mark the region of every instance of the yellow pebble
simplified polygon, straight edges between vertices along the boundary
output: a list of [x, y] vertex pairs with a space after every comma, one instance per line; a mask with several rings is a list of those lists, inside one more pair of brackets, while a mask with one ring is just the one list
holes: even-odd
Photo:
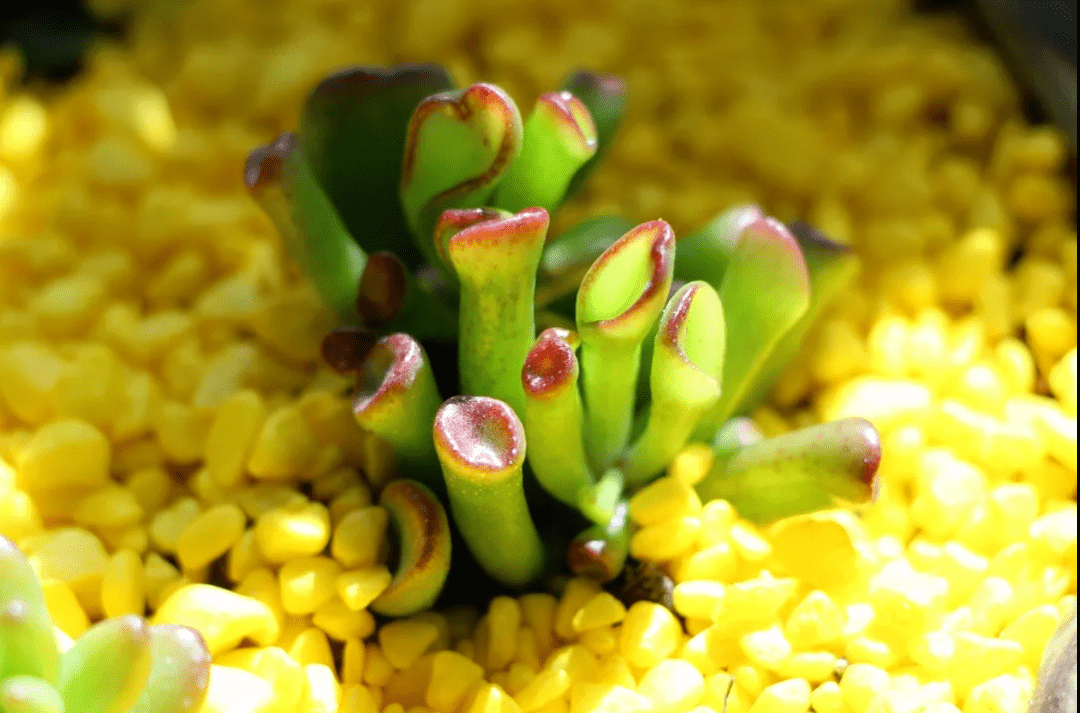
[[694, 617], [711, 621], [715, 621], [725, 595], [725, 586], [721, 583], [708, 580], [683, 581], [676, 585], [673, 591], [673, 600], [676, 611], [686, 617]]
[[834, 674], [838, 661], [836, 654], [827, 651], [793, 652], [778, 668], [777, 673], [783, 678], [802, 678], [813, 684], [820, 683], [830, 679]]
[[375, 630], [375, 621], [371, 613], [366, 610], [354, 610], [345, 605], [339, 598], [335, 597], [321, 604], [314, 613], [311, 622], [326, 632], [330, 638], [339, 641], [343, 641], [353, 638], [363, 638], [372, 634]]
[[45, 603], [51, 619], [55, 626], [73, 639], [76, 639], [89, 628], [90, 624], [89, 618], [69, 586], [62, 581], [50, 579], [42, 579], [42, 589]]
[[144, 515], [144, 511], [137, 501], [134, 494], [127, 488], [112, 483], [91, 493], [79, 501], [71, 515], [78, 524], [94, 528], [123, 528], [140, 522]]
[[177, 539], [176, 550], [181, 564], [185, 570], [196, 569], [209, 565], [212, 561], [225, 554], [243, 535], [247, 517], [237, 505], [227, 503], [215, 506], [201, 513], [185, 527]]
[[[579, 610], [599, 592], [600, 588], [592, 579], [577, 577], [568, 582], [555, 610], [551, 624], [555, 634], [565, 640], [572, 640], [576, 633], [573, 627], [573, 620]], [[533, 626], [537, 633], [539, 644], [543, 639], [540, 630]]]
[[517, 647], [517, 635], [521, 622], [521, 607], [517, 600], [507, 596], [496, 596], [490, 602], [487, 617], [488, 629], [487, 646], [487, 667], [491, 670], [499, 670], [507, 666], [512, 660]]
[[345, 515], [334, 529], [331, 544], [331, 554], [344, 567], [350, 569], [374, 565], [379, 559], [380, 552], [384, 544], [389, 516], [384, 508], [377, 506], [356, 508]]
[[761, 694], [750, 708], [750, 713], [804, 713], [809, 710], [811, 695], [811, 689], [809, 683], [802, 679], [792, 679], [769, 685]]
[[852, 711], [864, 711], [876, 693], [887, 689], [889, 681], [889, 673], [875, 666], [864, 663], [853, 663], [846, 668], [839, 684], [845, 702]]
[[341, 692], [339, 683], [335, 675], [333, 666], [317, 663], [304, 665], [304, 672], [307, 680], [306, 695], [301, 710], [305, 713], [338, 713]]
[[329, 514], [325, 506], [320, 503], [294, 501], [287, 506], [274, 509], [259, 516], [255, 526], [255, 537], [261, 554], [269, 562], [278, 563], [301, 557], [314, 555], [322, 551], [330, 539], [330, 529]]
[[605, 711], [609, 713], [647, 713], [652, 710], [652, 702], [645, 696], [624, 686], [611, 684], [584, 684], [573, 697], [569, 713], [590, 713], [594, 711]]
[[301, 630], [288, 648], [289, 656], [303, 666], [314, 664], [319, 664], [329, 667], [334, 667], [334, 661], [329, 641], [325, 632], [318, 628], [312, 627], [306, 627]]
[[267, 480], [285, 480], [303, 475], [313, 464], [317, 454], [318, 442], [299, 410], [292, 406], [282, 406], [267, 416], [253, 445], [247, 464], [248, 471], [256, 478]]
[[36, 432], [22, 452], [18, 467], [20, 482], [25, 483], [34, 490], [56, 490], [63, 489], [69, 492], [96, 488], [106, 484], [109, 478], [110, 444], [104, 435], [92, 425], [83, 421], [67, 419], [45, 425]]
[[738, 582], [727, 587], [721, 608], [715, 615], [718, 621], [723, 621], [731, 626], [746, 630], [768, 627], [776, 621], [779, 612], [793, 596], [799, 584], [795, 579], [773, 577], [766, 572], [756, 578]]
[[199, 512], [199, 504], [194, 498], [186, 497], [173, 502], [169, 508], [158, 512], [152, 519], [149, 529], [151, 541], [155, 548], [164, 553], [172, 553], [176, 551], [177, 544], [181, 535], [198, 516]]
[[663, 477], [657, 479], [635, 494], [629, 501], [629, 516], [639, 525], [646, 526], [684, 515], [697, 515], [701, 509], [701, 503], [694, 489], [680, 480], [670, 477]]
[[337, 576], [335, 584], [337, 593], [343, 602], [352, 610], [364, 609], [387, 588], [392, 580], [392, 575], [384, 564], [345, 572]]
[[398, 619], [383, 626], [378, 633], [378, 639], [382, 652], [393, 667], [399, 670], [406, 668], [419, 658], [436, 640], [439, 634], [438, 627], [430, 622], [414, 619]]
[[516, 702], [524, 713], [538, 710], [564, 695], [570, 689], [571, 677], [565, 670], [557, 669], [545, 669], [529, 681], [514, 697]]
[[266, 410], [260, 393], [250, 390], [241, 390], [229, 397], [217, 408], [205, 444], [205, 462], [211, 476], [220, 484], [227, 487], [235, 485], [241, 481], [250, 451], [266, 417]]
[[[519, 599], [522, 610], [522, 619], [529, 627], [535, 636], [538, 652], [542, 656], [548, 654], [553, 648], [557, 610], [562, 604], [550, 594], [542, 593], [523, 594]], [[572, 635], [572, 617], [580, 607], [587, 599], [582, 599], [578, 604], [568, 603], [567, 612], [562, 618], [566, 629]], [[584, 591], [580, 596], [586, 596]], [[591, 593], [596, 593], [594, 588]]]
[[667, 659], [660, 662], [645, 672], [638, 686], [638, 691], [652, 702], [653, 708], [658, 713], [683, 713], [690, 710], [701, 701], [705, 693], [705, 681], [703, 676], [691, 663], [678, 659]]
[[210, 668], [206, 697], [200, 709], [200, 713], [278, 713], [274, 688], [262, 678], [245, 670], [213, 664]]
[[1030, 679], [1011, 675], [1001, 675], [990, 679], [974, 687], [966, 698], [963, 709], [965, 713], [1023, 713], [1027, 710], [1033, 694], [1033, 689]]
[[578, 642], [599, 657], [607, 656], [618, 649], [620, 632], [617, 627], [613, 628], [601, 627], [588, 630], [582, 633], [578, 638]]
[[365, 654], [364, 663], [363, 682], [368, 685], [378, 687], [384, 686], [393, 674], [395, 670], [383, 651], [382, 647], [373, 642], [368, 644]]
[[640, 601], [633, 604], [629, 609], [622, 624], [620, 651], [632, 665], [644, 668], [651, 667], [671, 654], [680, 642], [681, 628], [671, 612], [662, 606], [652, 602]]
[[146, 603], [143, 564], [137, 553], [131, 550], [122, 550], [113, 554], [102, 578], [101, 600], [103, 613], [107, 617], [115, 617], [127, 614], [144, 615]]
[[1062, 410], [1067, 414], [1075, 416], [1077, 411], [1077, 349], [1074, 347], [1061, 358], [1051, 369], [1047, 377], [1049, 385], [1056, 398], [1061, 402]]
[[675, 559], [693, 547], [699, 535], [701, 526], [700, 518], [691, 516], [677, 516], [642, 528], [631, 536], [630, 547], [630, 554], [639, 559], [656, 562], [661, 562]]
[[835, 642], [842, 636], [846, 617], [844, 611], [824, 592], [816, 590], [807, 594], [794, 608], [788, 618], [784, 629], [785, 635], [796, 649], [803, 651]]
[[778, 671], [792, 654], [792, 647], [777, 624], [766, 629], [751, 632], [743, 636], [740, 640], [740, 647], [748, 659], [757, 666], [770, 671]]
[[1026, 334], [1037, 364], [1046, 371], [1070, 350], [1076, 348], [1077, 331], [1075, 318], [1059, 307], [1046, 307], [1032, 313], [1025, 321]]
[[336, 596], [336, 578], [341, 572], [341, 566], [333, 559], [323, 556], [292, 559], [284, 564], [279, 571], [279, 579], [281, 590], [281, 599], [284, 610], [289, 614], [296, 615], [308, 614], [313, 612], [325, 603]]
[[440, 651], [434, 655], [432, 662], [432, 673], [424, 699], [427, 706], [440, 713], [451, 713], [459, 706], [471, 689], [482, 681], [484, 670], [477, 663], [454, 651]]
[[708, 445], [701, 443], [689, 443], [676, 457], [669, 468], [669, 477], [691, 487], [702, 480], [708, 473], [713, 461], [713, 451]]
[[466, 713], [521, 713], [521, 709], [513, 699], [499, 686], [495, 684], [486, 684], [480, 688]]
[[815, 713], [841, 713], [845, 710], [844, 705], [843, 694], [838, 683], [834, 681], [826, 681], [813, 690], [810, 697], [810, 701], [812, 709]]
[[578, 632], [582, 632], [599, 628], [607, 628], [622, 621], [626, 614], [626, 608], [621, 602], [608, 592], [602, 590], [588, 600], [574, 615], [572, 622], [573, 629]]
[[735, 580], [738, 563], [738, 558], [734, 548], [728, 541], [723, 541], [697, 551], [682, 559], [675, 569], [676, 581], [709, 580], [720, 582], [731, 582]]
[[258, 600], [207, 584], [191, 584], [176, 590], [156, 611], [153, 618], [153, 624], [182, 624], [194, 627], [201, 633], [211, 654], [215, 655], [231, 649], [247, 637], [259, 645], [271, 645], [277, 640], [280, 630], [278, 622], [270, 608]]
[[1025, 664], [1033, 671], [1038, 670], [1047, 643], [1059, 624], [1060, 616], [1054, 605], [1046, 604], [1026, 611], [1005, 627], [1000, 634], [1001, 638], [1015, 641], [1023, 648]]

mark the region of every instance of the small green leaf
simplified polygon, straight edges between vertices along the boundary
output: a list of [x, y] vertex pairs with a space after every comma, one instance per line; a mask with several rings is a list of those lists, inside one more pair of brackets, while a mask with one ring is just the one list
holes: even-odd
[[399, 185], [409, 120], [418, 105], [429, 95], [454, 89], [454, 83], [444, 68], [436, 64], [407, 64], [387, 68], [355, 67], [333, 74], [322, 81], [308, 97], [301, 115], [300, 134], [314, 175], [334, 206], [347, 230], [367, 251], [392, 250], [410, 267], [418, 267], [421, 256], [409, 240], [406, 220], [398, 198]]
[[633, 222], [620, 216], [598, 216], [581, 223], [551, 240], [546, 245], [541, 259], [539, 279], [535, 300], [538, 307], [543, 307], [575, 292], [591, 264], [620, 237], [635, 226]]
[[810, 303], [810, 284], [808, 270], [796, 240], [785, 226], [772, 218], [762, 218], [752, 223], [743, 230], [725, 273], [719, 290], [727, 325], [727, 350], [722, 382], [724, 394], [699, 426], [698, 435], [704, 440], [710, 439], [719, 425], [737, 413], [735, 409], [754, 393], [765, 374], [767, 360], [779, 343], [807, 311]]
[[630, 437], [642, 342], [656, 321], [667, 299], [671, 284], [675, 238], [669, 224], [656, 220], [637, 226], [619, 239], [595, 261], [583, 279], [577, 294], [576, 319], [582, 342], [581, 357], [583, 389], [586, 412], [586, 444], [594, 471], [603, 472], [614, 463]]
[[494, 194], [493, 203], [503, 209], [516, 212], [527, 207], [540, 206], [553, 213], [563, 199], [570, 181], [576, 171], [595, 154], [597, 147], [596, 128], [586, 107], [568, 91], [541, 94], [524, 125], [523, 146], [517, 160], [510, 166]]
[[140, 616], [126, 615], [118, 618], [104, 620], [87, 630], [61, 658], [60, 675], [58, 688], [66, 704], [66, 713], [126, 713], [137, 700], [147, 682], [151, 667], [151, 648], [149, 628]]
[[33, 676], [23, 675], [16, 675], [0, 682], [0, 712], [5, 713], [65, 713], [64, 703], [59, 693], [53, 685], [47, 681]]
[[452, 208], [472, 208], [486, 205], [500, 180], [521, 151], [523, 129], [521, 117], [513, 100], [501, 89], [491, 84], [475, 84], [464, 90], [440, 93], [426, 98], [417, 107], [409, 122], [402, 169], [399, 195], [412, 236], [428, 261], [440, 266], [433, 237], [434, 228], [443, 211]]
[[525, 359], [521, 377], [525, 396], [523, 421], [529, 440], [529, 464], [540, 485], [557, 499], [571, 506], [576, 506], [579, 492], [593, 482], [585, 454], [583, 410], [578, 384], [578, 364], [574, 351], [579, 340], [576, 333], [551, 327], [542, 333]]
[[717, 458], [710, 472], [695, 488], [703, 500], [722, 498], [730, 502], [741, 516], [757, 524], [765, 524], [784, 518], [836, 507], [839, 502], [862, 503], [874, 499], [877, 486], [876, 474], [881, 455], [880, 437], [872, 424], [861, 418], [847, 418], [748, 443], [729, 458]]
[[489, 575], [509, 587], [523, 587], [535, 581], [543, 571], [546, 555], [540, 536], [530, 515], [524, 493], [522, 467], [526, 453], [525, 432], [520, 420], [507, 404], [492, 398], [473, 396], [455, 396], [445, 402], [436, 416], [434, 430], [435, 445], [442, 468], [456, 525], [474, 557]]
[[148, 681], [139, 699], [126, 713], [189, 713], [198, 709], [202, 704], [208, 688], [211, 658], [201, 634], [190, 627], [172, 624], [160, 624], [149, 628], [152, 661]]
[[56, 683], [59, 669], [59, 655], [53, 630], [53, 623], [46, 606], [41, 586], [31, 566], [22, 552], [5, 537], [0, 536], [0, 680], [13, 676], [24, 675], [42, 679], [50, 683]]
[[535, 335], [534, 301], [536, 273], [548, 228], [548, 214], [543, 208], [529, 208], [507, 218], [477, 222], [453, 235], [448, 241], [446, 250], [461, 285], [460, 314], [459, 368], [462, 394], [490, 396], [506, 402], [519, 414], [523, 414], [524, 400], [521, 371]]
[[568, 546], [566, 559], [568, 567], [573, 574], [592, 578], [601, 582], [611, 581], [623, 571], [629, 551], [630, 529], [628, 514], [628, 502], [622, 499], [613, 508], [611, 517], [605, 525], [595, 524], [577, 535]]
[[392, 528], [397, 538], [399, 559], [391, 584], [370, 605], [371, 610], [386, 616], [407, 616], [429, 608], [433, 605], [445, 583], [451, 563], [451, 536], [446, 512], [433, 492], [420, 483], [411, 480], [399, 479], [388, 484], [381, 493], [379, 504], [388, 511]]
[[808, 224], [801, 221], [794, 221], [789, 226], [799, 245], [808, 269], [811, 289], [809, 306], [805, 313], [785, 335], [767, 358], [756, 385], [739, 404], [734, 407], [734, 413], [747, 413], [764, 400], [782, 370], [794, 357], [801, 347], [808, 331], [820, 316], [825, 307], [843, 290], [851, 283], [859, 269], [859, 258], [850, 247], [831, 241]]
[[684, 281], [703, 280], [719, 290], [726, 270], [743, 231], [749, 225], [766, 216], [757, 204], [742, 204], [731, 207], [693, 233], [678, 240], [674, 268], [675, 278]]
[[404, 472], [428, 481], [429, 485], [437, 484], [438, 464], [431, 436], [432, 425], [441, 401], [429, 361], [419, 342], [403, 332], [381, 338], [366, 356], [360, 369], [353, 409], [355, 419], [360, 426], [388, 441], [393, 447], [395, 455]]
[[360, 279], [366, 264], [367, 256], [350, 235], [329, 199], [313, 176], [303, 147], [294, 135], [285, 133], [272, 144], [258, 147], [250, 153], [245, 170], [245, 182], [250, 193], [275, 223], [291, 256], [302, 266], [324, 300], [343, 323], [357, 322], [356, 300]]
[[645, 430], [620, 461], [631, 486], [643, 484], [663, 470], [685, 445], [701, 417], [721, 396], [720, 377], [724, 361], [725, 345], [725, 324], [724, 311], [716, 291], [705, 282], [695, 281], [683, 286], [670, 300], [661, 318], [654, 344], [650, 373], [651, 400]]
[[624, 79], [615, 75], [601, 74], [579, 69], [571, 74], [562, 85], [563, 89], [567, 90], [580, 100], [589, 112], [596, 127], [597, 141], [597, 151], [573, 176], [567, 194], [571, 195], [577, 192], [587, 178], [599, 165], [610, 148], [612, 144], [626, 109], [628, 94], [628, 87]]
[[626, 479], [622, 471], [617, 468], [611, 468], [596, 483], [583, 489], [579, 490], [576, 503], [579, 510], [583, 515], [598, 525], [607, 526], [616, 513], [616, 508], [624, 499]]

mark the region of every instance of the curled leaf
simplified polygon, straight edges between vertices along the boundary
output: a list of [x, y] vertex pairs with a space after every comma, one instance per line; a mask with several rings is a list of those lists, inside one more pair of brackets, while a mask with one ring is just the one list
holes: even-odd
[[398, 541], [399, 559], [390, 584], [369, 606], [373, 611], [388, 616], [405, 616], [430, 608], [440, 594], [449, 572], [451, 557], [451, 537], [446, 512], [433, 492], [420, 483], [410, 480], [395, 480], [388, 484], [380, 495], [379, 504], [388, 511], [391, 525]]
[[443, 211], [452, 208], [471, 208], [485, 205], [505, 172], [521, 150], [523, 127], [517, 107], [504, 91], [492, 85], [480, 83], [458, 91], [440, 93], [427, 97], [417, 107], [409, 122], [402, 169], [399, 195], [413, 238], [429, 262], [439, 264], [433, 238], [434, 226]]
[[437, 64], [406, 64], [390, 67], [354, 67], [329, 75], [309, 95], [301, 113], [300, 132], [312, 172], [347, 229], [367, 251], [392, 250], [409, 266], [415, 268], [420, 262], [420, 255], [409, 239], [407, 225], [398, 194], [409, 121], [417, 107], [425, 98], [454, 88], [454, 83], [445, 69]]
[[696, 231], [680, 239], [677, 244], [674, 273], [676, 278], [685, 281], [702, 280], [719, 289], [728, 266], [742, 233], [749, 225], [767, 216], [758, 204], [749, 203], [732, 206]]
[[534, 581], [541, 574], [545, 561], [545, 552], [539, 535], [529, 513], [524, 493], [522, 469], [526, 448], [524, 428], [514, 412], [506, 403], [488, 397], [458, 396], [445, 401], [436, 416], [434, 430], [435, 445], [446, 483], [455, 522], [474, 557], [489, 575], [508, 586], [522, 587]]
[[766, 524], [784, 518], [832, 508], [839, 502], [863, 503], [874, 499], [877, 486], [876, 474], [881, 455], [881, 443], [876, 429], [867, 420], [855, 417], [810, 427], [750, 443], [739, 450], [729, 459], [717, 458], [709, 474], [695, 487], [703, 500], [727, 499], [742, 516], [758, 524]]
[[353, 409], [355, 418], [359, 426], [390, 442], [399, 463], [408, 474], [434, 483], [437, 476], [437, 461], [431, 437], [432, 424], [441, 401], [428, 358], [420, 344], [406, 333], [396, 333], [380, 339], [369, 352], [362, 365]]
[[58, 689], [65, 703], [67, 713], [126, 713], [138, 699], [148, 679], [151, 667], [151, 648], [149, 628], [142, 618], [133, 614], [101, 621], [86, 631], [69, 650], [62, 654]]
[[53, 623], [46, 606], [40, 583], [24, 554], [7, 538], [0, 536], [0, 680], [13, 676], [25, 675], [55, 683], [59, 669], [59, 654], [53, 632]]
[[446, 251], [461, 283], [459, 365], [462, 393], [489, 396], [506, 402], [519, 414], [523, 413], [524, 396], [521, 380], [521, 371], [535, 334], [533, 298], [536, 272], [548, 227], [548, 214], [543, 208], [529, 208], [507, 218], [478, 222], [456, 233], [449, 239]]
[[37, 677], [19, 674], [0, 681], [0, 710], [4, 713], [65, 713], [64, 702], [56, 688], [49, 682]]
[[666, 301], [671, 283], [675, 240], [674, 233], [666, 222], [658, 220], [639, 225], [620, 238], [594, 262], [583, 279], [577, 295], [576, 314], [578, 329], [582, 341], [581, 360], [586, 416], [586, 444], [592, 464], [597, 471], [609, 468], [627, 443], [631, 428], [642, 341], [655, 323]]
[[510, 166], [495, 192], [493, 202], [504, 210], [517, 211], [530, 206], [540, 206], [552, 213], [562, 200], [572, 177], [597, 151], [596, 128], [587, 108], [568, 91], [541, 94], [524, 125], [523, 146], [517, 160]]
[[147, 683], [139, 698], [126, 713], [189, 713], [200, 708], [205, 697], [209, 682], [211, 659], [205, 643], [197, 631], [187, 626], [168, 624], [149, 627], [151, 651], [151, 667]]
[[571, 506], [576, 505], [579, 491], [592, 483], [592, 476], [588, 466], [584, 448], [583, 431], [584, 427], [582, 403], [578, 387], [578, 363], [573, 349], [579, 338], [574, 332], [552, 328], [542, 333], [526, 357], [521, 377], [525, 395], [523, 423], [530, 439], [529, 462], [533, 472], [541, 486], [558, 499]]

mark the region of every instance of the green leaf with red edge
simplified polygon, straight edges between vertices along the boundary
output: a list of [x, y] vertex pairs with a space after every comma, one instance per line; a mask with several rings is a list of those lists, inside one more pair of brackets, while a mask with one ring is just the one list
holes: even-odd
[[481, 207], [487, 204], [500, 180], [521, 151], [523, 128], [520, 114], [512, 99], [501, 88], [481, 83], [462, 90], [436, 94], [425, 99], [417, 107], [409, 122], [401, 173], [399, 196], [413, 239], [429, 262], [440, 267], [444, 267], [437, 254], [433, 235], [435, 226], [444, 210]]
[[810, 304], [810, 277], [798, 244], [789, 230], [777, 220], [767, 217], [756, 220], [744, 229], [732, 255], [719, 290], [727, 324], [727, 345], [722, 384], [723, 392], [719, 401], [704, 418], [696, 433], [704, 440], [710, 439], [720, 425], [737, 413], [736, 409], [746, 401], [747, 396], [756, 392], [759, 383], [765, 376], [769, 357], [783, 338], [806, 313]]
[[338, 212], [345, 227], [367, 251], [392, 250], [412, 269], [421, 263], [421, 255], [407, 238], [408, 228], [398, 195], [408, 124], [415, 109], [428, 96], [454, 88], [454, 83], [445, 69], [438, 64], [406, 64], [387, 68], [355, 67], [329, 75], [309, 95], [301, 113], [300, 132], [313, 174]]
[[674, 273], [676, 279], [685, 281], [704, 280], [718, 290], [742, 232], [749, 225], [766, 215], [758, 204], [749, 203], [732, 206], [694, 232], [678, 240], [675, 261]]
[[249, 155], [245, 169], [245, 183], [250, 193], [276, 225], [291, 256], [300, 263], [322, 297], [342, 322], [353, 323], [357, 322], [356, 301], [359, 282], [368, 258], [344, 225], [330, 200], [313, 174], [300, 139], [287, 132], [270, 145], [257, 147]]
[[721, 498], [729, 501], [741, 516], [757, 524], [765, 524], [784, 518], [836, 507], [840, 502], [863, 503], [874, 499], [877, 489], [876, 475], [881, 455], [881, 445], [878, 433], [871, 423], [861, 418], [846, 418], [773, 437], [751, 442], [739, 449], [730, 459], [719, 457], [707, 476], [694, 487], [704, 501]]
[[525, 123], [521, 153], [504, 175], [492, 199], [496, 206], [513, 212], [538, 205], [552, 213], [563, 200], [571, 179], [579, 168], [594, 155], [597, 149], [597, 133], [592, 118], [582, 102], [568, 91], [547, 92], [540, 96]]
[[628, 94], [628, 85], [621, 77], [584, 70], [579, 70], [572, 73], [562, 84], [562, 89], [567, 90], [577, 97], [590, 113], [596, 128], [597, 150], [575, 173], [566, 192], [567, 195], [572, 195], [578, 191], [586, 179], [599, 165], [610, 148], [626, 110]]
[[151, 654], [152, 661], [148, 681], [139, 698], [126, 713], [188, 713], [199, 709], [205, 697], [209, 681], [211, 658], [201, 634], [191, 627], [173, 624], [161, 624], [149, 627]]
[[859, 260], [853, 249], [830, 240], [804, 221], [795, 221], [788, 226], [798, 242], [808, 269], [811, 287], [810, 302], [805, 314], [789, 330], [769, 355], [756, 385], [734, 409], [733, 413], [745, 413], [751, 410], [765, 399], [784, 366], [792, 360], [801, 347], [807, 333], [829, 303], [852, 282], [859, 268]]

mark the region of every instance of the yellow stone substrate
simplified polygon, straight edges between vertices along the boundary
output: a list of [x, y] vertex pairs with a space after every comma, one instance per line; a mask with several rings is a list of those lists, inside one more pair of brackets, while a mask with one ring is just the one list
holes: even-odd
[[[1025, 711], [1042, 647], [1076, 592], [1076, 237], [1064, 142], [1054, 130], [1025, 124], [1003, 69], [949, 17], [919, 18], [894, 1], [700, 3], [528, 0], [505, 7], [473, 0], [391, 2], [194, 0], [138, 5], [129, 49], [99, 47], [84, 75], [62, 90], [16, 89], [17, 62], [4, 55], [0, 101], [0, 530], [30, 554], [62, 636], [78, 636], [95, 619], [132, 612], [198, 625], [216, 656], [205, 713], [307, 712], [376, 713], [790, 712]], [[870, 417], [883, 435], [882, 496], [858, 514], [836, 511], [756, 530], [722, 501], [701, 504], [690, 487], [708, 468], [708, 451], [693, 447], [632, 503], [635, 555], [661, 563], [674, 576], [676, 617], [650, 602], [625, 607], [587, 581], [573, 580], [559, 598], [534, 593], [394, 622], [379, 629], [365, 607], [386, 585], [385, 514], [371, 495], [394, 472], [384, 447], [355, 428], [341, 380], [317, 365], [317, 344], [331, 322], [240, 185], [246, 151], [295, 125], [300, 100], [321, 75], [343, 64], [442, 59], [460, 80], [503, 83], [523, 107], [577, 64], [627, 75], [633, 98], [624, 134], [584, 197], [567, 207], [560, 224], [612, 209], [642, 220], [664, 216], [681, 234], [735, 200], [755, 199], [783, 219], [802, 214], [864, 256], [859, 285], [837, 302], [755, 418], [767, 433], [850, 414]], [[231, 591], [204, 584], [221, 555]], [[111, 14], [134, 4], [100, 0], [93, 7]]]

